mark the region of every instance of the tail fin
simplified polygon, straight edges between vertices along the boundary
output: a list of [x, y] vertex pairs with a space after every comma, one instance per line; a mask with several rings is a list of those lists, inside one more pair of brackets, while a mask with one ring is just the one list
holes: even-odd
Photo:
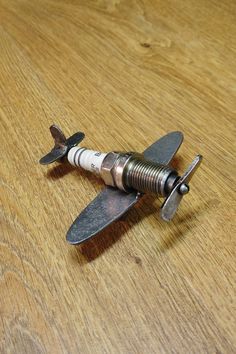
[[77, 145], [84, 139], [85, 135], [81, 132], [77, 132], [67, 139], [62, 131], [57, 125], [53, 124], [54, 125], [50, 126], [50, 131], [55, 143], [53, 149], [47, 154], [40, 159], [39, 163], [45, 165], [59, 160], [66, 155], [71, 148]]

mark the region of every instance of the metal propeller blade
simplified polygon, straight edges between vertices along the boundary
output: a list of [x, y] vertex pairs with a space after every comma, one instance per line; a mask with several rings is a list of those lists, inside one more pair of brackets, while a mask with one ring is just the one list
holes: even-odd
[[[67, 234], [67, 241], [72, 244], [79, 244], [94, 236], [123, 215], [138, 201], [142, 194], [138, 192], [127, 193], [111, 187], [106, 187], [82, 212], [76, 219], [71, 226]], [[167, 164], [171, 161], [178, 150], [183, 140], [183, 134], [180, 132], [173, 132], [166, 135], [157, 141], [144, 151], [144, 157], [156, 163]]]
[[143, 154], [146, 159], [153, 162], [165, 165], [168, 165], [171, 161], [177, 152], [183, 141], [183, 136], [182, 132], [176, 131], [168, 134], [164, 136], [160, 139], [158, 140], [145, 150]]
[[139, 196], [139, 192], [126, 193], [114, 188], [110, 187], [105, 187], [98, 195], [82, 212], [73, 223], [70, 228], [68, 232], [66, 237], [68, 242], [72, 244], [79, 244], [85, 241], [94, 236], [120, 217], [137, 202]]
[[55, 144], [52, 150], [47, 154], [40, 159], [39, 163], [45, 165], [59, 160], [64, 156], [66, 155], [69, 149], [78, 144], [84, 139], [85, 135], [81, 132], [77, 132], [67, 139], [61, 130], [57, 125], [53, 124], [54, 125], [50, 126], [50, 131], [55, 143]]
[[189, 190], [188, 184], [191, 179], [199, 166], [202, 160], [202, 156], [201, 155], [197, 155], [185, 172], [179, 179], [176, 185], [171, 192], [162, 205], [160, 213], [162, 218], [166, 221], [168, 221], [172, 219], [183, 197]]

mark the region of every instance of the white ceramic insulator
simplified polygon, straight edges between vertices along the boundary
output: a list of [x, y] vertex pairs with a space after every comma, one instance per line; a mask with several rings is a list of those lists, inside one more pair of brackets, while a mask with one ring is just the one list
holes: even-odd
[[67, 157], [71, 165], [82, 167], [84, 169], [92, 172], [98, 174], [100, 173], [102, 163], [104, 159], [107, 154], [106, 153], [102, 153], [84, 148], [78, 147], [74, 147], [69, 150]]

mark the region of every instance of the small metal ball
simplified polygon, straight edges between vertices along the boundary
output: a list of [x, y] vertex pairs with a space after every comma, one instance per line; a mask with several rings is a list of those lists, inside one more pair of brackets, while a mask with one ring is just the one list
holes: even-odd
[[179, 190], [180, 194], [183, 195], [187, 194], [189, 191], [189, 186], [188, 185], [183, 183], [183, 184], [180, 185]]

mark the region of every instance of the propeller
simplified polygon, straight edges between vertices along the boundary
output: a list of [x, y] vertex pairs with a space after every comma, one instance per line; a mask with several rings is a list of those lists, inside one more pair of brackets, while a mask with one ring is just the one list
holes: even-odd
[[188, 184], [199, 166], [202, 160], [202, 156], [198, 154], [195, 158], [184, 173], [178, 180], [178, 181], [173, 189], [162, 205], [160, 213], [161, 217], [166, 221], [170, 221], [173, 217], [176, 212], [179, 205], [184, 195], [188, 193], [189, 192], [189, 188]]
[[66, 155], [69, 150], [73, 147], [77, 145], [84, 139], [85, 135], [84, 133], [80, 132], [78, 132], [74, 134], [67, 139], [62, 131], [57, 125], [53, 124], [54, 125], [50, 126], [50, 131], [55, 143], [55, 144], [52, 150], [47, 154], [40, 159], [40, 164], [46, 165], [59, 160], [64, 156]]

